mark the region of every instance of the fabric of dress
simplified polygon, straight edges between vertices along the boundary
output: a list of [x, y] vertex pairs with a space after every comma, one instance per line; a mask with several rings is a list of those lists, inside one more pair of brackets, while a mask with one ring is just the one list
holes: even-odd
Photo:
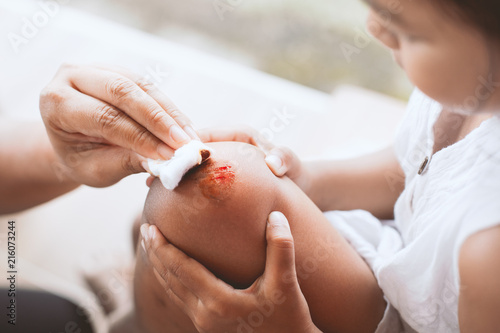
[[[442, 110], [441, 105], [417, 90], [411, 96], [407, 111], [395, 137], [395, 152], [405, 174], [405, 189], [395, 204], [395, 222], [389, 225], [377, 219], [367, 212], [361, 210], [346, 212], [335, 211], [324, 213], [332, 224], [352, 245], [371, 267], [383, 291], [388, 304], [384, 317], [376, 332], [459, 332], [458, 315], [459, 280], [458, 259], [461, 246], [466, 239], [476, 232], [500, 225], [500, 116], [495, 116], [483, 122], [463, 139], [437, 152], [432, 156], [434, 141], [434, 125]], [[426, 157], [431, 158], [422, 174], [417, 174]], [[436, 140], [443, 140], [445, 133], [436, 127]], [[396, 180], [395, 175], [387, 174], [389, 185]]]

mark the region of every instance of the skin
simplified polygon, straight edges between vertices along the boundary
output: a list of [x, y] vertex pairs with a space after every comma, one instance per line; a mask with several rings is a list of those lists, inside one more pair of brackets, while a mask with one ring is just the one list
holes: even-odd
[[[497, 75], [492, 64], [498, 60], [497, 48], [482, 33], [462, 22], [454, 20], [446, 15], [429, 1], [401, 1], [396, 10], [392, 0], [369, 1], [372, 7], [367, 24], [369, 31], [381, 42], [390, 49], [396, 61], [405, 71], [412, 83], [427, 95], [443, 105], [444, 111], [435, 127], [448, 134], [446, 139], [438, 143], [434, 150], [437, 151], [460, 140], [483, 121], [491, 117], [500, 103], [500, 97], [497, 90], [486, 99], [478, 98], [487, 92], [482, 85], [480, 78], [492, 78], [494, 83]], [[381, 13], [398, 13], [388, 16], [392, 19], [384, 19]], [[472, 100], [478, 103], [467, 103]]]
[[[394, 219], [394, 204], [404, 188], [405, 176], [392, 148], [354, 159], [339, 161], [316, 161], [308, 162], [301, 166], [304, 170], [300, 177], [309, 179], [303, 182], [308, 185], [302, 188], [311, 199], [322, 211], [363, 209], [380, 219]], [[289, 164], [301, 164], [298, 160]]]
[[[54, 151], [48, 149], [42, 135], [36, 152], [30, 147], [14, 152], [4, 147], [1, 154], [20, 167], [13, 173], [11, 165], [1, 164], [6, 181], [2, 183], [1, 200], [9, 203], [2, 207], [3, 212], [25, 209], [66, 192], [82, 183], [94, 186], [107, 186], [132, 173], [143, 171], [139, 154], [149, 157], [167, 157], [187, 139], [175, 140], [172, 134], [173, 120], [189, 133], [189, 123], [171, 103], [139, 78], [129, 74], [101, 68], [86, 68], [65, 65], [42, 93], [40, 103], [42, 114]], [[401, 2], [404, 11], [393, 13], [394, 20], [387, 24], [383, 22], [371, 32], [393, 51], [394, 57], [419, 89], [442, 104], [445, 108], [435, 126], [436, 141], [435, 152], [460, 140], [492, 115], [500, 104], [500, 97], [497, 89], [477, 103], [467, 104], [468, 98], [478, 98], [478, 78], [492, 78], [493, 82], [499, 75], [493, 66], [498, 60], [498, 45], [470, 26], [452, 19], [426, 1], [405, 1]], [[273, 153], [282, 163], [267, 163], [276, 174], [287, 174], [323, 209], [341, 209], [345, 207], [358, 207], [368, 209], [378, 216], [389, 216], [399, 187], [391, 186], [375, 193], [363, 191], [363, 183], [357, 180], [356, 171], [352, 173], [335, 162], [304, 165], [288, 150], [276, 148]], [[460, 257], [461, 288], [459, 314], [463, 331], [482, 331], [497, 330], [499, 318], [490, 309], [497, 309], [500, 302], [495, 282], [500, 279], [495, 255], [499, 250], [492, 245], [500, 242], [497, 227], [471, 236], [463, 246]], [[400, 173], [392, 156], [384, 159], [377, 172], [357, 173], [375, 184], [383, 184], [381, 176]], [[369, 18], [375, 22], [383, 20], [376, 11], [393, 8], [387, 0], [370, 3], [374, 9]], [[11, 195], [21, 188], [30, 198]], [[58, 172], [52, 168], [55, 155], [61, 167]], [[191, 269], [191, 274], [203, 269], [197, 266]], [[479, 250], [474, 244], [488, 242]], [[70, 163], [75, 156], [80, 163]], [[358, 199], [356, 193], [367, 193]], [[29, 164], [22, 156], [30, 156]], [[170, 257], [181, 256], [177, 252]], [[44, 193], [34, 194], [38, 189]], [[338, 191], [327, 191], [335, 187]], [[332, 188], [326, 185], [340, 185]]]
[[145, 171], [143, 164], [145, 157], [170, 159], [175, 149], [197, 137], [188, 118], [182, 114], [174, 104], [152, 84], [135, 74], [121, 68], [111, 68], [92, 66], [79, 66], [66, 64], [62, 66], [51, 82], [43, 90], [40, 97], [40, 110], [49, 137], [59, 161], [58, 173], [78, 183], [96, 187], [110, 186], [128, 175]]
[[59, 196], [76, 188], [78, 184], [66, 178], [60, 178], [54, 167], [57, 163], [57, 157], [48, 139], [42, 124], [36, 123], [17, 122], [5, 119], [0, 121], [0, 157], [0, 211], [0, 215], [20, 211], [45, 202]]
[[[238, 128], [226, 129], [217, 128], [199, 131], [202, 140], [207, 142], [230, 141], [242, 142], [258, 146], [265, 152], [267, 165], [276, 176], [280, 177], [285, 175], [295, 183], [315, 204], [321, 211], [364, 209], [380, 219], [391, 219], [394, 215], [394, 205], [404, 188], [405, 176], [396, 157], [392, 146], [381, 151], [360, 157], [346, 160], [314, 161], [303, 163], [291, 149], [281, 146], [276, 146], [260, 137], [256, 131], [250, 128]], [[337, 191], [331, 191], [332, 187]]]
[[[391, 50], [396, 60], [419, 89], [443, 105], [443, 110], [434, 127], [435, 142], [434, 152], [459, 141], [486, 120], [499, 113], [500, 95], [496, 81], [499, 75], [495, 65], [498, 61], [498, 41], [491, 40], [476, 28], [446, 15], [429, 1], [402, 1], [403, 10], [397, 15], [402, 24], [389, 23], [371, 32]], [[500, 227], [495, 227], [470, 236], [463, 245], [460, 252], [459, 265], [460, 278], [459, 315], [460, 328], [462, 332], [497, 332], [500, 328], [500, 319], [498, 315], [500, 308], [500, 268], [498, 258], [500, 239]], [[372, 6], [369, 21], [382, 22], [379, 11], [391, 8], [390, 1], [369, 1]], [[491, 78], [493, 91], [486, 95], [487, 90], [478, 80], [482, 78]], [[475, 98], [477, 102], [464, 106], [471, 97]]]
[[[396, 62], [403, 68], [412, 82], [424, 93], [443, 105], [443, 111], [434, 126], [434, 153], [461, 140], [485, 120], [490, 118], [500, 110], [500, 94], [497, 81], [499, 74], [495, 65], [498, 61], [498, 42], [490, 39], [476, 28], [449, 15], [429, 1], [391, 0], [368, 0], [371, 10], [367, 23], [372, 35], [390, 49]], [[304, 164], [288, 149], [274, 148], [272, 154], [278, 158], [267, 164], [276, 175], [287, 174], [322, 209], [364, 208], [380, 217], [390, 216], [395, 200], [402, 189], [404, 177], [392, 153], [380, 153], [374, 158], [379, 161], [372, 167], [364, 168], [355, 163], [343, 165], [336, 161]], [[459, 303], [459, 319], [462, 332], [497, 332], [500, 326], [500, 320], [497, 314], [500, 307], [499, 285], [500, 273], [497, 256], [500, 239], [497, 227], [470, 236], [461, 249], [460, 258], [460, 273], [461, 287]], [[176, 288], [166, 280], [164, 276], [171, 275], [176, 268], [164, 263], [174, 259], [178, 264], [193, 260], [178, 251], [164, 251], [164, 238], [156, 232], [154, 239], [146, 244], [150, 258], [157, 258], [155, 268], [169, 272], [157, 277], [169, 295]], [[188, 265], [182, 276], [194, 275], [204, 270], [202, 266]], [[216, 280], [206, 289], [219, 290]], [[217, 305], [222, 306], [228, 303], [221, 300]], [[211, 326], [217, 325], [218, 321], [214, 319]], [[388, 186], [383, 182], [393, 182]], [[379, 185], [370, 187], [365, 184]]]
[[500, 262], [498, 259], [498, 253], [500, 253], [500, 226], [482, 231], [468, 238], [461, 248], [459, 263], [459, 268], [461, 280], [461, 286], [459, 304], [459, 314], [460, 328], [462, 332], [498, 332], [500, 329], [500, 321], [497, 316], [500, 312], [500, 286], [499, 282], [500, 272]]
[[27, 209], [50, 200], [72, 190], [82, 184], [98, 187], [108, 186], [131, 174], [145, 171], [143, 164], [145, 158], [170, 158], [175, 150], [192, 139], [199, 139], [188, 120], [170, 100], [152, 85], [137, 75], [121, 68], [67, 65], [62, 66], [54, 78], [43, 90], [40, 97], [40, 110], [46, 129], [40, 123], [18, 122], [7, 119], [1, 121], [0, 141], [4, 144], [0, 147], [0, 214], [11, 213]]
[[[143, 221], [156, 226], [162, 234], [167, 235], [168, 241], [205, 266], [214, 274], [213, 280], [221, 279], [233, 287], [253, 290], [251, 285], [263, 275], [266, 264], [266, 220], [272, 211], [282, 211], [288, 219], [293, 236], [298, 280], [315, 325], [324, 332], [373, 332], [381, 318], [385, 307], [385, 303], [372, 273], [366, 264], [346, 241], [337, 233], [310, 199], [287, 177], [277, 178], [264, 162], [265, 154], [253, 146], [240, 143], [211, 143], [216, 152], [210, 159], [216, 165], [229, 163], [234, 165], [236, 180], [223, 200], [203, 197], [203, 166], [186, 177], [177, 189], [171, 192], [164, 189], [158, 179], [153, 183], [145, 205]], [[151, 262], [141, 249], [137, 259], [135, 282], [136, 306], [140, 320], [146, 331], [159, 332], [168, 327], [168, 332], [197, 332], [191, 320], [199, 317], [190, 318], [169, 297], [163, 297], [165, 292], [154, 273]], [[179, 281], [185, 280], [190, 272], [186, 272]], [[278, 275], [287, 271], [280, 267]]]

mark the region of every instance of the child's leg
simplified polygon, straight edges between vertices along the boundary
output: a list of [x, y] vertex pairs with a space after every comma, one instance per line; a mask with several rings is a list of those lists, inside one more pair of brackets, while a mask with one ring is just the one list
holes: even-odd
[[[235, 207], [206, 207], [202, 212], [206, 218], [186, 221], [186, 217], [171, 208], [191, 204], [192, 193], [188, 196], [173, 195], [164, 191], [158, 182], [153, 186], [148, 199], [152, 206], [146, 205], [145, 222], [157, 225], [169, 241], [202, 263], [224, 280], [240, 287], [249, 285], [263, 272], [265, 257], [265, 225], [268, 214], [273, 210], [282, 211], [289, 220], [295, 241], [297, 271], [301, 288], [308, 302], [314, 322], [323, 332], [373, 332], [382, 316], [385, 304], [382, 294], [372, 273], [366, 264], [345, 240], [334, 229], [315, 205], [289, 179], [269, 178], [255, 190], [250, 187], [244, 190], [239, 198], [236, 192]], [[153, 332], [197, 332], [190, 320], [170, 302], [164, 303], [163, 290], [156, 280], [143, 252], [139, 247], [136, 270], [135, 292], [138, 315], [146, 328]], [[156, 212], [163, 210], [164, 214], [148, 214], [147, 209]], [[271, 315], [268, 309], [262, 309], [262, 316]], [[248, 318], [249, 324], [253, 318]]]

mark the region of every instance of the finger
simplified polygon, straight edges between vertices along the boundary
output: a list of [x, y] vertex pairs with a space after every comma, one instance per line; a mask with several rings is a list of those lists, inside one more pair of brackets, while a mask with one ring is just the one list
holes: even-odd
[[170, 287], [165, 281], [165, 278], [154, 268], [153, 270], [155, 277], [162, 287], [166, 294], [173, 303], [192, 319], [193, 311], [193, 310], [188, 307], [185, 302], [182, 301], [173, 291]]
[[300, 168], [301, 164], [298, 158], [292, 150], [286, 147], [276, 147], [267, 152], [265, 160], [268, 166], [273, 172], [276, 176], [280, 177], [286, 174], [292, 179], [294, 179], [301, 172]]
[[174, 296], [177, 305], [183, 309], [188, 314], [194, 310], [198, 303], [198, 297], [190, 290], [183, 285], [177, 276], [173, 275], [171, 271], [165, 266], [163, 259], [168, 260], [172, 258], [164, 258], [160, 259], [155, 253], [151, 251], [151, 242], [146, 241], [152, 236], [151, 234], [152, 226], [146, 224], [142, 224], [140, 230], [144, 242], [143, 247], [146, 252], [147, 252], [149, 261], [151, 263], [155, 276], [160, 284], [169, 296]]
[[194, 315], [197, 309], [190, 307], [197, 303], [190, 302], [191, 306], [190, 306], [183, 301], [174, 291], [166, 281], [165, 283], [166, 279], [154, 268], [152, 269], [156, 279], [160, 284], [170, 300], [188, 316], [192, 320], [194, 320]]
[[200, 137], [203, 142], [210, 142], [233, 141], [247, 143], [252, 144], [253, 136], [251, 130], [247, 128], [243, 128], [235, 127], [231, 128], [227, 127], [215, 127], [211, 128], [202, 129], [198, 132]]
[[171, 99], [165, 94], [154, 84], [145, 77], [137, 74], [125, 68], [116, 66], [100, 66], [102, 69], [119, 73], [133, 81], [144, 91], [157, 101], [163, 109], [167, 111], [167, 112], [192, 139], [201, 140], [194, 128], [191, 120], [183, 113], [179, 109]]
[[173, 149], [164, 143], [145, 128], [127, 115], [111, 105], [84, 94], [78, 93], [78, 99], [70, 99], [71, 105], [66, 105], [66, 109], [74, 108], [75, 104], [79, 108], [70, 113], [74, 119], [74, 123], [79, 125], [75, 130], [92, 137], [101, 137], [110, 143], [135, 152], [141, 155], [157, 159], [159, 158], [168, 159], [172, 157], [174, 153]]
[[244, 126], [237, 127], [220, 127], [203, 129], [198, 132], [200, 137], [203, 142], [211, 142], [232, 141], [246, 143], [257, 146], [265, 151], [271, 150], [274, 146], [271, 142], [262, 137], [257, 131], [250, 127]]
[[184, 144], [190, 141], [190, 138], [169, 113], [178, 118], [179, 118], [180, 111], [173, 106], [166, 109], [162, 108], [160, 104], [143, 90], [136, 83], [120, 74], [93, 68], [85, 68], [84, 70], [80, 69], [75, 69], [74, 73], [71, 77], [71, 83], [80, 91], [85, 94], [95, 97], [112, 105], [124, 112], [130, 117], [150, 131], [154, 135], [174, 149], [180, 148]]
[[154, 266], [153, 272], [157, 280], [161, 285], [163, 289], [171, 301], [178, 307], [187, 315], [192, 319], [197, 310], [198, 305], [200, 304], [198, 297], [194, 294], [181, 283], [176, 277], [172, 276], [168, 270], [158, 271]]
[[149, 176], [146, 181], [146, 185], [149, 187], [151, 187], [152, 184], [156, 177], [153, 176]]
[[74, 136], [78, 133], [88, 136], [80, 138], [83, 143], [90, 140], [103, 139], [107, 143], [115, 145], [132, 150], [146, 157], [169, 159], [175, 152], [168, 146], [142, 126], [122, 112], [110, 105], [97, 99], [72, 89], [68, 89], [57, 93], [58, 97], [45, 96], [42, 102], [50, 104], [41, 106], [44, 109], [58, 110], [54, 112], [46, 112], [44, 119], [48, 128], [53, 128], [58, 132]]
[[114, 184], [126, 177], [132, 174], [143, 172], [145, 171], [142, 165], [143, 158], [128, 150], [115, 146], [104, 146], [101, 148], [95, 148], [89, 151], [82, 151], [73, 153], [66, 156], [68, 166], [71, 170], [71, 174], [78, 175], [78, 181], [86, 185], [94, 187], [106, 187]]
[[269, 216], [266, 231], [267, 246], [266, 263], [264, 276], [265, 281], [270, 281], [269, 286], [273, 287], [283, 285], [283, 281], [287, 280], [292, 281], [296, 281], [295, 257], [293, 237], [286, 217], [281, 212], [272, 212]]
[[218, 298], [221, 294], [230, 293], [233, 289], [216, 277], [202, 265], [195, 260], [189, 257], [181, 251], [168, 242], [155, 225], [151, 226], [149, 236], [150, 246], [146, 246], [150, 258], [156, 256], [161, 264], [160, 269], [161, 265], [180, 281], [185, 287], [191, 291], [203, 302], [211, 299]]

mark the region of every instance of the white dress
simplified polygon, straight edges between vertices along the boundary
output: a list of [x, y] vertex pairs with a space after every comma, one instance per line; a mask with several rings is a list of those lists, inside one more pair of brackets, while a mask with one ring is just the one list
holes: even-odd
[[500, 116], [496, 116], [485, 121], [462, 140], [435, 153], [422, 174], [417, 174], [424, 159], [432, 155], [434, 139], [433, 127], [442, 109], [441, 105], [417, 90], [411, 96], [405, 117], [395, 137], [395, 152], [406, 176], [405, 189], [395, 204], [395, 220], [393, 226], [383, 223], [367, 212], [361, 210], [346, 212], [333, 211], [324, 213], [335, 227], [352, 245], [371, 267], [389, 304], [376, 332], [459, 332], [458, 315], [459, 277], [458, 260], [460, 247], [469, 236], [477, 232], [500, 224]]

